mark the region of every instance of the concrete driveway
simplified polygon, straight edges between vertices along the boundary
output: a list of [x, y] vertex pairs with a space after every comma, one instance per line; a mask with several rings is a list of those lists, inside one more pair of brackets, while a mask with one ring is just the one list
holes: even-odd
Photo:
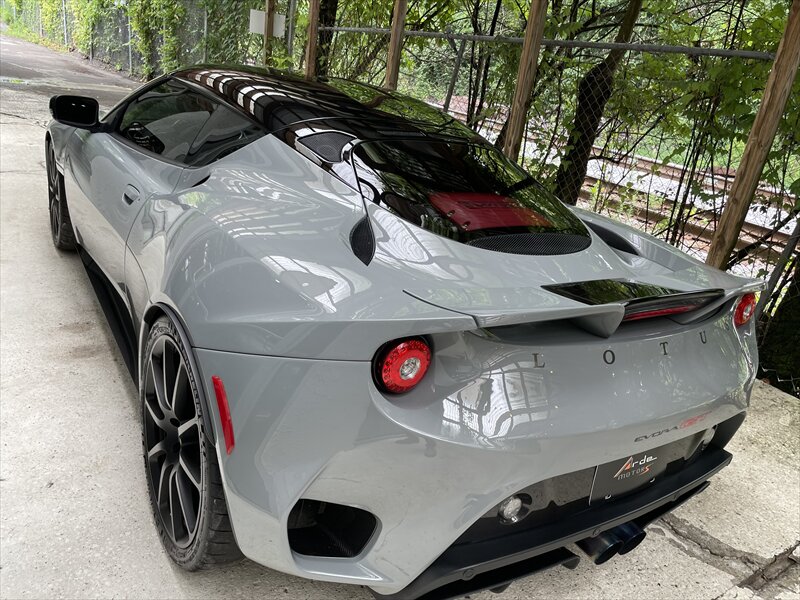
[[[136, 85], [129, 80], [92, 67], [78, 58], [0, 36], [0, 377], [0, 598], [14, 598], [370, 598], [366, 589], [311, 582], [275, 572], [246, 561], [227, 568], [191, 574], [176, 569], [163, 553], [153, 527], [143, 475], [136, 394], [77, 256], [55, 251], [49, 236], [43, 143], [48, 95], [64, 90], [98, 96], [106, 108]], [[712, 487], [670, 516], [650, 526], [647, 540], [634, 552], [597, 568], [585, 559], [576, 571], [554, 570], [517, 582], [501, 597], [489, 593], [472, 596], [484, 600], [499, 598], [679, 598], [800, 598], [800, 402], [765, 385], [756, 386], [751, 413], [730, 448], [735, 457], [732, 465], [712, 480]]]

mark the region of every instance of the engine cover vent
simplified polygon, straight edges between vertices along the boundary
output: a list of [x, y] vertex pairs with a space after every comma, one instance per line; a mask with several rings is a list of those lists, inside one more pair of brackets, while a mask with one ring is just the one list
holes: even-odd
[[537, 255], [541, 256], [570, 254], [584, 250], [591, 244], [591, 238], [584, 235], [561, 233], [521, 233], [517, 234], [503, 234], [477, 238], [467, 242], [468, 245], [488, 250], [512, 254], [527, 255]]

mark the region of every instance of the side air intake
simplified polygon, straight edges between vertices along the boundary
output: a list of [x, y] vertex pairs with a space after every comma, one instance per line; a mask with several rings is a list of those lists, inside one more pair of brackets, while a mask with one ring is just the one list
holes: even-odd
[[290, 548], [296, 553], [308, 556], [339, 558], [351, 558], [357, 556], [364, 548], [377, 528], [377, 520], [372, 513], [354, 507], [308, 499], [301, 499], [295, 505], [289, 515], [287, 530]]

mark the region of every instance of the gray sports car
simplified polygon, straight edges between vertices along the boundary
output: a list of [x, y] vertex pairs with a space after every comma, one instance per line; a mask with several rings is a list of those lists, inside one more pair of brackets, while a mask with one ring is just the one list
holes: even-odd
[[744, 419], [758, 364], [752, 316], [759, 284], [715, 270], [648, 235], [593, 213], [566, 206], [474, 132], [423, 102], [352, 81], [310, 80], [272, 70], [199, 66], [168, 74], [138, 89], [99, 120], [96, 100], [73, 96], [53, 97], [46, 146], [52, 238], [57, 249], [78, 250], [140, 392], [144, 463], [156, 526], [169, 557], [188, 570], [245, 556], [266, 566], [303, 577], [368, 586], [378, 598], [451, 598], [481, 589], [501, 590], [512, 580], [555, 565], [576, 566], [578, 548], [598, 564], [631, 550], [644, 538], [644, 526], [699, 492], [732, 458], [724, 448]]

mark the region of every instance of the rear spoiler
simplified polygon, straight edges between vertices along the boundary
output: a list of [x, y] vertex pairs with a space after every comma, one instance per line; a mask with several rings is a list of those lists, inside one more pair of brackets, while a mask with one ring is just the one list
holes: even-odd
[[[561, 320], [567, 320], [598, 337], [610, 337], [623, 321], [631, 321], [666, 316], [681, 324], [692, 322], [712, 313], [731, 299], [763, 288], [763, 282], [750, 281], [733, 289], [715, 289], [682, 291], [622, 280], [599, 280], [569, 284], [545, 285], [542, 289], [574, 301], [571, 305], [506, 310], [501, 312], [491, 309], [459, 310], [434, 303], [405, 290], [406, 294], [426, 303], [472, 317], [480, 329]], [[592, 292], [603, 291], [607, 293], [616, 289], [621, 293], [602, 298]], [[628, 290], [626, 295], [619, 290]]]

